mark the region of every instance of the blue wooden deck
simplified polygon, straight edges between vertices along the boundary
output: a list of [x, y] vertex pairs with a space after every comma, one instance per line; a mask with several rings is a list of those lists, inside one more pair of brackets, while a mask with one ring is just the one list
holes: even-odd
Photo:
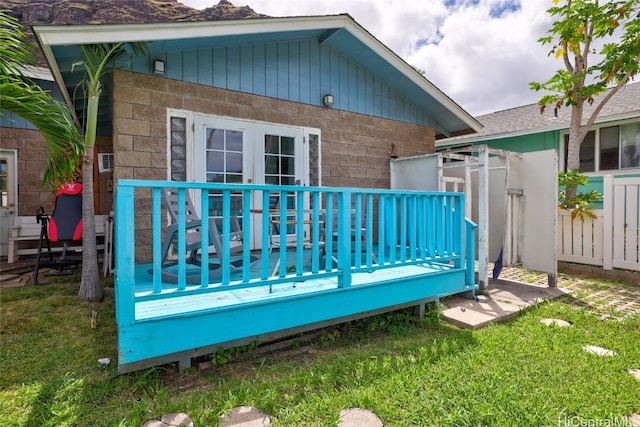
[[[433, 193], [343, 188], [214, 184], [153, 181], [119, 180], [116, 196], [116, 313], [118, 325], [118, 368], [121, 373], [176, 361], [184, 368], [190, 366], [190, 358], [214, 352], [218, 349], [267, 340], [403, 307], [420, 305], [447, 295], [474, 290], [474, 225], [463, 218], [464, 202], [461, 193]], [[223, 218], [220, 234], [224, 243], [221, 255], [209, 254], [207, 237], [201, 241], [201, 265], [215, 265], [210, 269], [187, 264], [185, 243], [188, 230], [186, 224], [178, 228], [174, 266], [162, 265], [161, 247], [166, 227], [166, 215], [161, 206], [161, 188], [177, 188], [183, 200], [186, 190], [199, 202], [200, 210]], [[239, 215], [244, 237], [241, 259], [258, 261], [244, 263], [236, 270], [231, 263], [230, 215]], [[274, 209], [264, 209], [274, 196], [287, 201]], [[208, 236], [208, 221], [202, 221], [201, 235]], [[289, 224], [274, 230], [274, 224]]]

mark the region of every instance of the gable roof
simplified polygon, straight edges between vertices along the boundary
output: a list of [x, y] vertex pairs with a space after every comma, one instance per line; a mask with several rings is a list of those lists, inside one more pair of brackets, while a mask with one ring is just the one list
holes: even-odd
[[[476, 117], [478, 121], [484, 126], [477, 134], [443, 139], [436, 142], [438, 147], [465, 145], [486, 140], [538, 133], [547, 131], [568, 129], [570, 124], [571, 108], [566, 106], [556, 109], [552, 106], [547, 106], [541, 115], [540, 104], [530, 104]], [[595, 124], [640, 117], [640, 82], [626, 84], [607, 102], [596, 119]], [[592, 105], [585, 104], [583, 117], [586, 121], [606, 93], [606, 91], [597, 97]]]
[[96, 25], [33, 26], [33, 28], [54, 76], [60, 85], [64, 81], [63, 74], [68, 71], [73, 60], [79, 58], [78, 45], [83, 44], [146, 41], [152, 43], [153, 48], [170, 48], [174, 50], [196, 49], [204, 47], [306, 38], [317, 38], [321, 44], [329, 44], [381, 78], [402, 96], [429, 114], [433, 119], [437, 132], [447, 135], [480, 130], [481, 126], [474, 118], [412, 67], [374, 37], [348, 15], [336, 15], [320, 16], [189, 22], [116, 24]]

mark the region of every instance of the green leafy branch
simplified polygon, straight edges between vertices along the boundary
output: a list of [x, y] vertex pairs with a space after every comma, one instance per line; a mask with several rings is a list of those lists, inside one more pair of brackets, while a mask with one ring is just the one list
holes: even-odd
[[578, 217], [584, 220], [586, 218], [596, 218], [596, 216], [592, 211], [592, 205], [602, 199], [602, 195], [598, 191], [594, 190], [587, 192], [577, 192], [578, 186], [584, 186], [588, 184], [588, 178], [577, 168], [567, 172], [561, 171], [558, 177], [559, 190], [558, 195], [560, 209], [571, 210], [571, 216], [572, 220]]

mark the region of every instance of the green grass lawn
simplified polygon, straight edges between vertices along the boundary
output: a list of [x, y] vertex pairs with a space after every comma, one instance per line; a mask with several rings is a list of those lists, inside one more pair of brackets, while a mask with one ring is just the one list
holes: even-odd
[[[171, 412], [187, 412], [197, 427], [217, 425], [220, 415], [239, 405], [254, 405], [270, 416], [274, 426], [336, 426], [340, 410], [358, 406], [374, 412], [386, 426], [521, 426], [610, 425], [640, 411], [640, 382], [627, 372], [640, 366], [640, 316], [634, 315], [622, 321], [601, 318], [600, 314], [567, 298], [543, 304], [504, 324], [492, 325], [478, 331], [466, 331], [443, 323], [435, 309], [421, 322], [405, 310], [323, 330], [310, 344], [302, 342], [299, 348], [267, 354], [254, 350], [222, 353], [213, 359], [220, 362], [235, 354], [234, 359], [206, 370], [177, 373], [174, 365], [119, 376], [116, 372], [117, 350], [113, 295], [100, 304], [83, 303], [77, 298], [78, 276], [64, 282], [0, 290], [0, 425], [19, 426], [138, 426]], [[617, 351], [616, 357], [599, 357], [581, 350], [588, 343]], [[570, 329], [540, 324], [540, 318], [557, 317], [574, 323]], [[98, 311], [98, 328], [91, 329], [91, 310]], [[106, 367], [97, 361], [107, 356], [113, 362]]]

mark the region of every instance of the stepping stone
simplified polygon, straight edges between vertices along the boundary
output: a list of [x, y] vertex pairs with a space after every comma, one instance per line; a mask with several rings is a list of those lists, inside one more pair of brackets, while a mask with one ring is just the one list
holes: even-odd
[[553, 326], [564, 327], [571, 327], [572, 325], [571, 323], [561, 319], [545, 318], [544, 318], [540, 320], [540, 322], [548, 326], [555, 325]]
[[194, 427], [193, 421], [191, 419], [187, 414], [183, 413], [170, 413], [162, 416], [160, 420], [154, 420], [146, 422], [142, 427]]
[[340, 417], [338, 423], [338, 427], [383, 427], [383, 424], [377, 416], [371, 412], [360, 408], [343, 409], [340, 413]]
[[240, 406], [232, 409], [229, 414], [221, 415], [220, 422], [220, 427], [258, 427], [269, 426], [271, 423], [269, 417], [258, 409], [250, 406]]
[[629, 417], [627, 421], [629, 426], [640, 426], [640, 414], [635, 414], [630, 417]]
[[630, 368], [629, 373], [637, 379], [640, 380], [640, 369], [631, 369]]
[[599, 356], [613, 356], [617, 355], [617, 353], [611, 350], [606, 349], [601, 347], [590, 345], [585, 345], [587, 346], [583, 346], [583, 350], [587, 352], [595, 354]]

